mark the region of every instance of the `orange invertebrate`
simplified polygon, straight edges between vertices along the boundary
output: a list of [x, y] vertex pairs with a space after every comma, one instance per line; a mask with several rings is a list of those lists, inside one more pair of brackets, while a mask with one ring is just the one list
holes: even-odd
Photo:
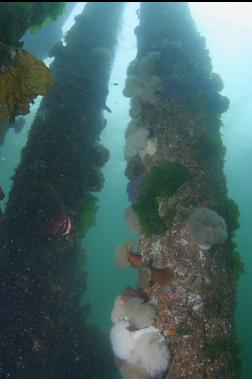
[[131, 266], [135, 268], [139, 268], [141, 266], [143, 258], [142, 256], [138, 254], [134, 254], [130, 252], [128, 254], [128, 260]]
[[173, 277], [172, 273], [168, 270], [164, 269], [166, 270], [153, 270], [151, 276], [151, 280], [153, 283], [157, 283], [162, 287], [164, 287], [168, 285], [171, 281]]
[[169, 324], [167, 328], [166, 329], [166, 335], [168, 336], [172, 336], [176, 335], [176, 325], [174, 324]]

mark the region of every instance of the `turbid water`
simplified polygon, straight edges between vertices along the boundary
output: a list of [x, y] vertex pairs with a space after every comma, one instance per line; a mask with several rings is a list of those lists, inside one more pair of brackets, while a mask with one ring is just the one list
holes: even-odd
[[136, 42], [133, 30], [137, 22], [136, 9], [136, 5], [125, 9], [123, 26], [120, 33], [117, 53], [110, 81], [110, 92], [107, 103], [112, 110], [111, 114], [105, 114], [108, 123], [101, 136], [101, 141], [110, 151], [111, 156], [109, 161], [103, 170], [106, 180], [104, 188], [100, 194], [100, 208], [97, 214], [96, 227], [91, 230], [88, 234], [84, 244], [88, 252], [88, 259], [87, 270], [89, 273], [89, 287], [88, 296], [93, 307], [93, 312], [91, 316], [92, 321], [96, 322], [106, 330], [110, 329], [110, 313], [115, 297], [119, 295], [123, 288], [129, 285], [135, 286], [136, 280], [136, 274], [134, 269], [121, 269], [116, 266], [115, 259], [115, 250], [118, 245], [130, 239], [134, 240], [135, 236], [131, 234], [124, 219], [124, 215], [125, 209], [129, 206], [126, 189], [128, 180], [124, 175], [125, 165], [123, 149], [124, 149], [124, 132], [129, 121], [129, 99], [122, 96], [122, 91], [124, 87], [125, 75], [129, 62], [135, 57], [136, 51]]
[[[252, 333], [250, 322], [252, 318], [252, 302], [250, 294], [252, 283], [251, 269], [252, 265], [250, 228], [252, 209], [251, 201], [252, 177], [252, 128], [251, 100], [252, 96], [251, 84], [252, 79], [251, 62], [252, 55], [251, 34], [252, 3], [214, 3], [191, 3], [192, 14], [201, 33], [205, 36], [212, 60], [214, 72], [218, 72], [223, 79], [225, 86], [223, 94], [229, 97], [231, 104], [229, 110], [223, 116], [224, 127], [222, 130], [223, 140], [227, 150], [225, 161], [225, 168], [230, 196], [239, 204], [241, 215], [240, 222], [241, 226], [237, 234], [237, 241], [247, 272], [240, 278], [238, 293], [238, 304], [236, 316], [238, 338], [243, 347], [242, 356], [243, 360], [242, 379], [251, 379], [252, 369], [250, 364]], [[132, 269], [123, 270], [116, 267], [114, 260], [114, 252], [117, 245], [129, 239], [135, 238], [128, 229], [124, 219], [124, 211], [129, 206], [126, 192], [127, 180], [124, 174], [125, 164], [123, 155], [124, 131], [129, 121], [128, 111], [129, 107], [128, 99], [123, 98], [122, 94], [127, 66], [136, 54], [136, 43], [133, 29], [137, 23], [136, 11], [139, 3], [133, 3], [126, 8], [110, 85], [110, 92], [107, 104], [112, 110], [112, 114], [105, 115], [109, 122], [101, 137], [101, 141], [110, 151], [111, 155], [109, 161], [103, 170], [105, 177], [105, 186], [99, 195], [100, 206], [96, 219], [96, 226], [90, 230], [83, 244], [88, 253], [86, 270], [89, 272], [87, 300], [93, 305], [90, 320], [108, 332], [110, 328], [110, 314], [114, 299], [127, 284], [134, 286], [136, 282], [136, 272]], [[11, 130], [6, 137], [5, 142], [0, 148], [0, 160], [1, 184], [7, 193], [11, 185], [10, 178], [20, 158], [20, 151], [26, 140], [28, 127], [32, 120], [36, 103], [27, 117], [27, 126], [17, 135]]]

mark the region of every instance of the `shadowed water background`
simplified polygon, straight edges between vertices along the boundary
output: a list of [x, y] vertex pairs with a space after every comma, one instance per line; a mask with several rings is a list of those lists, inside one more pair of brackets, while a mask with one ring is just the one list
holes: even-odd
[[[229, 109], [223, 116], [224, 128], [222, 129], [223, 141], [227, 148], [225, 167], [230, 197], [238, 203], [241, 213], [240, 228], [237, 234], [238, 246], [245, 264], [246, 274], [241, 277], [239, 284], [237, 314], [236, 312], [238, 338], [243, 347], [242, 355], [243, 361], [242, 379], [252, 379], [252, 369], [250, 365], [252, 333], [251, 323], [252, 315], [252, 299], [250, 293], [252, 282], [251, 268], [252, 264], [251, 220], [252, 208], [251, 198], [252, 180], [252, 116], [251, 109], [252, 90], [251, 86], [252, 78], [251, 62], [252, 54], [251, 36], [252, 3], [192, 3], [191, 8], [192, 14], [199, 29], [206, 39], [213, 65], [213, 71], [221, 75], [225, 86], [222, 94], [229, 97], [231, 104]], [[135, 238], [128, 229], [124, 219], [124, 211], [129, 205], [126, 191], [127, 179], [124, 175], [125, 163], [123, 154], [124, 140], [124, 131], [129, 121], [129, 100], [122, 95], [127, 66], [136, 55], [136, 43], [133, 31], [138, 22], [136, 12], [139, 3], [132, 3], [125, 10], [116, 57], [112, 73], [107, 104], [112, 110], [112, 114], [105, 114], [108, 124], [101, 136], [101, 142], [110, 150], [111, 156], [103, 171], [105, 178], [105, 185], [99, 196], [100, 206], [96, 219], [96, 226], [89, 231], [83, 244], [88, 253], [86, 270], [89, 274], [88, 283], [87, 300], [93, 305], [90, 320], [108, 333], [111, 326], [110, 315], [114, 299], [124, 287], [136, 285], [136, 272], [132, 269], [120, 269], [116, 267], [114, 259], [115, 248], [124, 241]], [[11, 129], [6, 137], [4, 145], [0, 145], [0, 164], [1, 184], [7, 194], [11, 185], [11, 177], [20, 157], [20, 151], [27, 138], [28, 127], [31, 123], [39, 99], [32, 107], [32, 113], [26, 117], [27, 124], [20, 134], [15, 134]]]

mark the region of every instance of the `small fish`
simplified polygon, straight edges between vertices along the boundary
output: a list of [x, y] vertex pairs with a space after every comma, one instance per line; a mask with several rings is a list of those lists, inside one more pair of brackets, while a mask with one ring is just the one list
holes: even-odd
[[120, 84], [116, 82], [113, 83], [111, 83], [111, 85], [118, 86]]
[[111, 109], [105, 104], [102, 106], [103, 109], [110, 113], [112, 113]]

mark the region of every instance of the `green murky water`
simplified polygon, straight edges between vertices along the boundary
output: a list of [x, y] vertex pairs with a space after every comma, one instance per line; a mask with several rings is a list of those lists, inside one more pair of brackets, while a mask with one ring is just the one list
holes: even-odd
[[[251, 35], [252, 4], [222, 3], [216, 4], [204, 3], [192, 3], [191, 8], [192, 14], [199, 29], [206, 38], [213, 65], [213, 70], [222, 76], [225, 86], [223, 94], [229, 97], [231, 104], [228, 112], [224, 114], [223, 140], [227, 148], [225, 168], [230, 195], [239, 205], [241, 213], [241, 227], [237, 234], [238, 245], [246, 268], [246, 274], [242, 276], [239, 285], [237, 314], [237, 332], [243, 347], [243, 362], [242, 379], [252, 379], [252, 370], [250, 361], [252, 334], [251, 322], [252, 316], [252, 298], [250, 294], [252, 283], [251, 269], [252, 265], [251, 219], [252, 211], [251, 195], [252, 189], [252, 115], [251, 110], [252, 88], [252, 77], [251, 62], [252, 54]], [[128, 205], [126, 190], [127, 181], [124, 175], [125, 164], [123, 156], [124, 131], [129, 121], [128, 111], [129, 107], [128, 100], [123, 97], [122, 93], [127, 65], [134, 58], [136, 51], [135, 37], [133, 31], [137, 23], [136, 10], [139, 4], [133, 3], [126, 8], [114, 66], [111, 78], [110, 93], [107, 103], [112, 110], [112, 114], [107, 116], [108, 124], [101, 137], [101, 142], [111, 151], [111, 157], [103, 170], [106, 180], [104, 188], [100, 194], [100, 208], [97, 214], [96, 226], [90, 230], [83, 244], [88, 253], [87, 265], [86, 269], [89, 273], [87, 299], [92, 305], [90, 320], [108, 332], [110, 328], [110, 314], [114, 299], [126, 285], [134, 286], [136, 282], [136, 274], [133, 269], [123, 270], [117, 268], [114, 262], [114, 252], [117, 245], [129, 239], [135, 239], [126, 226], [123, 215]], [[4, 145], [0, 146], [0, 160], [1, 184], [7, 192], [11, 184], [10, 178], [20, 158], [20, 151], [27, 138], [27, 126], [20, 134], [16, 134], [11, 130], [6, 137]], [[26, 117], [27, 125], [31, 124], [33, 113]], [[112, 84], [118, 82], [118, 87]], [[32, 109], [36, 109], [36, 103]]]

